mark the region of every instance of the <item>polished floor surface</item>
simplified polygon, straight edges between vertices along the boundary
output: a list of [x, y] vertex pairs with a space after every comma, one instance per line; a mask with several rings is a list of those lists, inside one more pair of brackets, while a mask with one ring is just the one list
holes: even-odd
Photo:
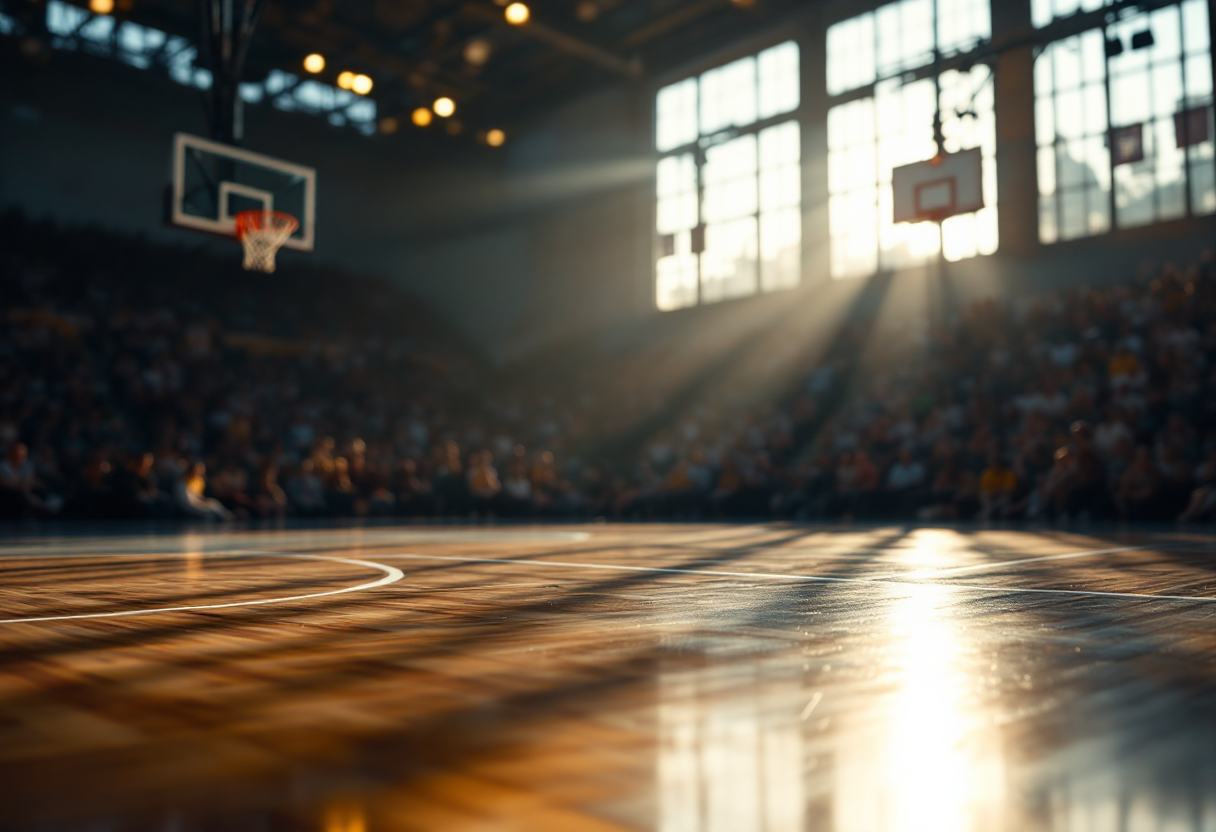
[[660, 830], [664, 832], [908, 831], [1211, 832], [1216, 829], [1216, 537], [1206, 533], [774, 526], [618, 526], [434, 529], [406, 528], [207, 532], [87, 537], [8, 535], [0, 539], [0, 829], [379, 832], [393, 830]]

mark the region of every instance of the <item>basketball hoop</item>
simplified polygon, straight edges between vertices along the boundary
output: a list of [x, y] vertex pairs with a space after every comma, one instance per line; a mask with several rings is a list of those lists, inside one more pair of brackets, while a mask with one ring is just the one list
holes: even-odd
[[271, 273], [275, 271], [275, 254], [297, 228], [299, 224], [298, 220], [289, 214], [276, 211], [249, 210], [238, 213], [235, 217], [235, 231], [244, 248], [244, 256], [243, 267], [247, 270]]
[[940, 153], [930, 159], [896, 167], [892, 169], [893, 223], [941, 222], [951, 216], [978, 211], [984, 207], [982, 183], [982, 152], [978, 147], [953, 153]]

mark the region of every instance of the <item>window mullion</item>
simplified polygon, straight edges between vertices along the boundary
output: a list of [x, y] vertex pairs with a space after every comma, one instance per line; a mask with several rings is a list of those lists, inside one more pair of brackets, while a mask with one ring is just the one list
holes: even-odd
[[[697, 259], [696, 304], [700, 306], [703, 302], [704, 262], [704, 242], [706, 225], [704, 207], [705, 189], [704, 185], [706, 165], [705, 152], [698, 141], [694, 151], [694, 164], [696, 168], [697, 208], [697, 223], [690, 233], [690, 237], [695, 237], [700, 229], [701, 243], [701, 251], [692, 252]], [[690, 240], [690, 248], [694, 247]]]
[[[1152, 142], [1153, 154], [1150, 163], [1152, 190], [1152, 222], [1159, 222], [1161, 218], [1161, 198], [1159, 184], [1159, 170], [1160, 154], [1155, 135], [1156, 117], [1155, 75], [1154, 71], [1156, 63], [1150, 49], [1146, 62], [1146, 73], [1149, 103], [1146, 123], [1141, 134], [1141, 149], [1143, 153], [1146, 142], [1144, 134], [1146, 129]], [[1151, 15], [1145, 14], [1145, 22], [1150, 28], [1152, 23]]]
[[879, 125], [877, 65], [878, 67], [879, 43], [877, 20], [874, 29], [875, 83], [871, 85], [870, 97], [872, 112], [873, 128], [872, 149], [874, 157], [874, 184], [872, 195], [874, 210], [874, 268], [876, 272], [883, 270], [881, 199], [882, 180], [880, 147], [881, 143], [881, 131]]
[[1184, 28], [1182, 22], [1182, 9], [1180, 5], [1178, 14], [1176, 18], [1178, 26], [1179, 50], [1178, 58], [1180, 69], [1181, 93], [1180, 99], [1182, 115], [1188, 136], [1187, 141], [1183, 148], [1183, 178], [1185, 209], [1185, 216], [1189, 217], [1193, 216], [1192, 203], [1191, 162], [1191, 149], [1192, 145], [1189, 136], [1189, 118], [1186, 114], [1189, 109], [1189, 102], [1186, 67], [1187, 63], [1187, 55]]
[[1117, 184], [1115, 174], [1115, 150], [1113, 142], [1113, 115], [1111, 89], [1111, 76], [1110, 57], [1106, 53], [1105, 44], [1109, 35], [1105, 26], [1101, 29], [1104, 43], [1103, 56], [1103, 76], [1106, 102], [1106, 131], [1105, 140], [1107, 148], [1110, 187], [1108, 201], [1110, 216], [1109, 228], [1112, 233], [1118, 224], [1117, 205]]

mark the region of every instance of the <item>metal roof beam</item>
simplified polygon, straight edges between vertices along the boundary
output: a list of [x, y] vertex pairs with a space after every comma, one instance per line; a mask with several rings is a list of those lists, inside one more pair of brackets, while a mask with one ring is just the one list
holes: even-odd
[[644, 69], [640, 58], [625, 59], [599, 47], [561, 32], [546, 25], [531, 20], [521, 25], [512, 25], [506, 22], [501, 10], [495, 7], [476, 4], [467, 4], [465, 10], [469, 17], [487, 21], [502, 27], [514, 30], [543, 42], [559, 50], [588, 61], [610, 71], [632, 78], [640, 78]]

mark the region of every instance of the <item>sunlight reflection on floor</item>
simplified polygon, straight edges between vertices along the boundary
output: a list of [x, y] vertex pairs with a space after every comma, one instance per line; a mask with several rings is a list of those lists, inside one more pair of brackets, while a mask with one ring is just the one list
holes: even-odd
[[993, 828], [985, 822], [1001, 818], [1003, 772], [998, 738], [968, 703], [969, 684], [965, 638], [946, 608], [948, 591], [939, 587], [921, 586], [896, 602], [891, 620], [892, 643], [900, 670], [900, 685], [890, 705], [891, 724], [886, 777], [890, 816], [881, 828], [906, 832], [963, 832], [970, 829]]
[[770, 832], [805, 829], [806, 796], [827, 791], [831, 828], [853, 832], [957, 832], [995, 828], [1003, 814], [1005, 773], [1001, 742], [994, 719], [974, 709], [968, 663], [973, 658], [964, 628], [950, 617], [948, 589], [918, 586], [898, 590], [883, 624], [888, 636], [887, 676], [876, 681], [887, 693], [871, 699], [873, 707], [825, 733], [833, 703], [848, 702], [848, 689], [811, 693], [791, 670], [789, 657], [758, 659], [744, 666], [698, 668], [665, 674], [661, 678], [659, 784], [662, 832], [715, 832], [719, 830]]
[[[803, 828], [803, 748], [800, 721], [789, 722], [789, 710], [800, 690], [787, 671], [784, 676], [766, 680], [768, 670], [781, 670], [777, 663], [760, 661], [744, 669], [699, 668], [664, 674], [661, 679], [659, 784], [661, 832], [797, 832]], [[752, 695], [731, 695], [747, 689]]]

